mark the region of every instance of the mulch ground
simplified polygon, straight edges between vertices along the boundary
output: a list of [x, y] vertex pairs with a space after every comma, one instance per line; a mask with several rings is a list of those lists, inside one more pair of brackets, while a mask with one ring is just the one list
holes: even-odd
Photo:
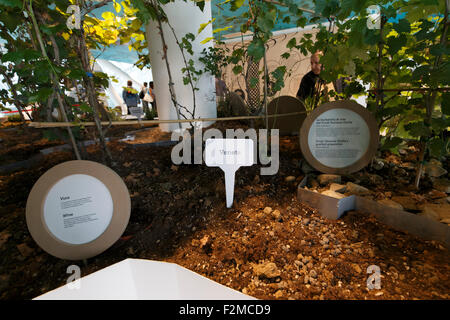
[[[38, 247], [28, 232], [25, 219], [26, 201], [31, 188], [41, 175], [56, 164], [74, 159], [72, 152], [59, 152], [46, 156], [31, 168], [0, 175], [0, 298], [4, 300], [33, 298], [65, 284], [68, 277], [67, 267], [78, 263], [84, 276], [127, 258], [138, 258], [174, 262], [222, 284], [260, 299], [450, 299], [450, 253], [441, 243], [424, 240], [386, 226], [370, 215], [356, 212], [348, 212], [342, 219], [335, 221], [324, 219], [313, 209], [296, 200], [297, 185], [304, 175], [300, 168], [301, 155], [297, 137], [283, 137], [280, 142], [280, 170], [274, 176], [260, 176], [260, 165], [240, 168], [236, 173], [235, 202], [232, 209], [226, 209], [223, 172], [218, 168], [210, 168], [203, 165], [173, 165], [170, 156], [172, 147], [151, 147], [133, 148], [132, 144], [140, 142], [155, 142], [167, 137], [156, 128], [138, 132], [134, 141], [114, 141], [108, 144], [115, 163], [113, 168], [123, 179], [130, 191], [132, 207], [129, 225], [122, 236], [110, 249], [86, 262], [61, 260], [48, 254]], [[1, 165], [26, 159], [43, 148], [64, 143], [44, 139], [42, 130], [2, 124], [0, 131]], [[411, 192], [412, 174], [396, 179], [398, 169], [394, 166], [378, 174], [387, 182], [375, 192], [394, 195]], [[381, 272], [381, 289], [367, 289], [367, 267], [377, 265]], [[109, 135], [116, 137], [140, 128], [135, 126], [110, 129]], [[101, 154], [97, 146], [88, 146], [88, 160], [101, 161]], [[425, 178], [422, 189], [417, 194], [426, 199], [431, 187]], [[243, 127], [238, 123], [216, 124], [219, 129]], [[397, 155], [385, 154], [384, 159], [389, 162], [402, 161]], [[362, 181], [361, 175], [372, 173], [368, 170], [346, 178]], [[286, 176], [295, 176], [294, 180], [286, 180]]]

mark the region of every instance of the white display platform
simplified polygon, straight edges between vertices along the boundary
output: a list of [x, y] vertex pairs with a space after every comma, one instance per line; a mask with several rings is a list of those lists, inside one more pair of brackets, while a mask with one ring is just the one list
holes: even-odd
[[76, 288], [76, 282], [80, 282], [79, 289], [69, 289], [68, 284], [35, 298], [37, 300], [127, 300], [134, 299], [157, 300], [253, 300], [254, 298], [222, 285], [176, 264], [142, 259], [127, 259], [84, 277], [71, 283]]

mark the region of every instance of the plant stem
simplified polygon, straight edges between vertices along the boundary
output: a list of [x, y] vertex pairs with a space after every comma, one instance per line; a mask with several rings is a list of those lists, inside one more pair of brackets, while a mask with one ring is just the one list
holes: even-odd
[[[31, 17], [35, 31], [42, 53], [44, 57], [48, 62], [51, 69], [50, 75], [56, 95], [60, 110], [61, 113], [65, 122], [69, 122], [68, 121], [67, 115], [64, 109], [63, 103], [63, 99], [61, 97], [60, 92], [58, 75], [54, 69], [52, 64], [46, 52], [44, 44], [41, 36], [32, 5], [32, 0], [27, 5], [28, 12]], [[81, 157], [73, 134], [71, 128], [67, 127], [67, 131], [69, 135], [75, 155], [77, 160], [81, 160]]]

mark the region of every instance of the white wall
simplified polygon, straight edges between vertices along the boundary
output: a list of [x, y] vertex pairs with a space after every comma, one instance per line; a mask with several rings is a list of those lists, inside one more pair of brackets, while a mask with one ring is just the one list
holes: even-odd
[[[151, 63], [158, 114], [159, 119], [163, 120], [172, 119], [177, 119], [177, 112], [173, 105], [169, 89], [169, 80], [166, 63], [163, 59], [162, 41], [159, 32], [157, 21], [151, 21], [146, 27], [146, 34]], [[179, 0], [162, 6], [179, 40], [190, 32], [196, 36], [201, 23], [207, 23], [211, 18], [211, 2], [206, 0], [203, 12], [191, 1], [187, 2]], [[183, 60], [180, 49], [176, 43], [174, 35], [166, 23], [163, 23], [163, 31], [167, 47], [168, 60], [178, 102], [192, 111], [193, 107], [193, 94], [190, 85], [184, 85], [181, 69], [185, 66]], [[196, 103], [195, 118], [215, 118], [217, 114], [215, 91], [215, 80], [213, 76], [204, 74], [196, 85], [200, 90], [196, 91]], [[207, 37], [212, 37], [212, 27], [210, 23], [197, 37], [193, 45], [194, 54], [193, 59], [198, 70], [203, 68], [198, 59], [203, 48], [214, 46], [213, 40], [205, 44], [199, 43]], [[179, 128], [179, 124], [160, 124], [160, 129], [164, 131], [172, 131]], [[185, 51], [187, 61], [191, 57], [186, 51]], [[182, 127], [189, 127], [189, 123], [184, 123]], [[204, 122], [205, 127], [213, 122]], [[188, 114], [184, 114], [189, 118], [191, 118]]]

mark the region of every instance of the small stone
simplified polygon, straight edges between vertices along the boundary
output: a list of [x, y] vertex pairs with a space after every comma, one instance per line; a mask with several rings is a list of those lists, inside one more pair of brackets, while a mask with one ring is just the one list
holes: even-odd
[[346, 187], [347, 189], [346, 185], [338, 184], [336, 183], [332, 183], [329, 188], [330, 191], [338, 192], [341, 193], [345, 193], [346, 191]]
[[357, 264], [353, 264], [353, 268], [357, 273], [361, 273], [362, 271], [361, 267]]
[[253, 270], [257, 276], [262, 276], [268, 278], [274, 278], [280, 276], [281, 274], [280, 270], [277, 267], [275, 263], [271, 262], [266, 262], [257, 265], [253, 265]]
[[370, 182], [374, 185], [382, 185], [384, 182], [382, 177], [376, 174], [368, 174], [368, 176], [367, 176]]
[[272, 211], [272, 216], [275, 220], [279, 220], [281, 216], [281, 214], [279, 210], [276, 210]]
[[270, 207], [265, 207], [264, 210], [265, 215], [266, 214], [270, 214], [272, 212], [272, 208]]
[[5, 231], [2, 231], [0, 234], [0, 250], [1, 248], [8, 240], [11, 236], [11, 234]]
[[380, 296], [384, 294], [381, 290], [380, 292], [378, 292], [374, 295], [376, 296]]
[[395, 196], [390, 199], [393, 201], [400, 204], [406, 210], [418, 210], [417, 202], [411, 197], [409, 196]]
[[450, 218], [450, 205], [448, 204], [428, 204], [424, 205], [421, 213], [419, 214], [422, 215], [427, 216], [435, 220], [441, 221], [442, 220]]
[[424, 171], [428, 176], [437, 178], [447, 174], [447, 170], [444, 169], [440, 163], [441, 162], [435, 161], [431, 161], [424, 166]]
[[238, 231], [234, 231], [231, 237], [234, 238], [238, 238], [239, 236], [239, 232]]
[[247, 288], [243, 288], [242, 291], [243, 294], [248, 294], [248, 289]]
[[304, 284], [308, 284], [310, 281], [309, 276], [307, 275], [305, 275], [304, 280]]
[[317, 177], [318, 182], [322, 185], [326, 185], [330, 183], [341, 183], [341, 177], [340, 175], [326, 174], [322, 174]]
[[153, 168], [154, 174], [155, 176], [159, 176], [160, 174], [160, 169], [158, 168]]
[[352, 182], [348, 182], [346, 186], [347, 186], [347, 188], [346, 192], [353, 194], [359, 195], [362, 194], [366, 194], [370, 193], [369, 189], [353, 183]]
[[396, 202], [389, 199], [385, 199], [381, 200], [378, 200], [377, 202], [388, 207], [396, 209], [403, 210], [403, 206], [400, 204]]
[[32, 254], [33, 250], [33, 249], [30, 248], [24, 243], [17, 245], [17, 248], [23, 257], [27, 257]]
[[315, 179], [311, 179], [311, 181], [309, 183], [310, 187], [314, 189], [320, 188], [318, 187], [320, 186], [318, 181]]
[[449, 225], [450, 225], [450, 218], [446, 218], [448, 219], [444, 219], [439, 222]]
[[448, 195], [444, 192], [434, 189], [429, 192], [428, 192], [427, 196], [432, 199], [434, 200], [437, 199], [446, 198], [447, 196]]
[[382, 169], [385, 165], [383, 161], [384, 160], [379, 159], [375, 159], [373, 162], [373, 163], [372, 167], [376, 170], [378, 171]]
[[302, 222], [305, 226], [309, 224], [310, 223], [310, 219], [308, 218], [306, 218], [302, 220]]
[[310, 269], [309, 275], [310, 277], [315, 279], [316, 277], [317, 279], [317, 273], [313, 268], [311, 271]]
[[280, 299], [283, 295], [283, 294], [282, 290], [278, 290], [274, 295], [274, 296], [276, 299]]
[[450, 194], [450, 181], [447, 179], [437, 179], [433, 181], [433, 187], [438, 190], [447, 194]]
[[325, 191], [324, 191], [320, 194], [334, 198], [339, 199], [345, 198], [345, 195], [344, 195], [340, 193], [334, 192], [336, 191], [327, 190]]
[[292, 182], [296, 180], [296, 177], [294, 176], [289, 176], [285, 178], [285, 181], [288, 182]]

